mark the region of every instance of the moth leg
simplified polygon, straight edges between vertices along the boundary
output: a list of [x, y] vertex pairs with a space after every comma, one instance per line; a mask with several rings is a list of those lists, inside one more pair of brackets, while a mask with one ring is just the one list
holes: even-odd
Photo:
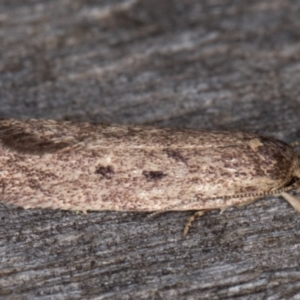
[[148, 219], [150, 219], [155, 217], [160, 214], [167, 212], [163, 210], [160, 211], [158, 211], [150, 213], [145, 217]]
[[79, 214], [87, 215], [87, 211], [85, 210], [75, 210], [74, 213], [76, 215], [81, 215]]
[[300, 199], [296, 197], [285, 192], [282, 192], [281, 195], [286, 201], [290, 203], [290, 204], [296, 211], [300, 212]]
[[222, 207], [224, 208], [220, 208], [220, 212], [219, 213], [220, 215], [224, 213], [223, 212], [229, 207]]
[[187, 236], [188, 233], [192, 225], [192, 224], [195, 220], [197, 218], [205, 214], [205, 211], [201, 210], [203, 211], [198, 211], [188, 219], [183, 231], [183, 235], [186, 236]]
[[235, 207], [241, 207], [246, 206], [251, 204], [261, 198], [253, 198], [251, 199], [250, 199], [246, 201], [239, 204], [235, 205]]

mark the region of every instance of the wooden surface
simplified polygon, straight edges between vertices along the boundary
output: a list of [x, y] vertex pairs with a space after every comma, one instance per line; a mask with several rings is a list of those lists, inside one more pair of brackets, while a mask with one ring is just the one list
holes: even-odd
[[[273, 136], [289, 142], [300, 139], [300, 34], [300, 1], [264, 0], [251, 1], [133, 0], [124, 1], [68, 0], [1, 0], [0, 6], [0, 117], [29, 117], [156, 125], [161, 126], [232, 130], [241, 129]], [[182, 232], [186, 220], [191, 214], [187, 212], [166, 213], [150, 219], [143, 213], [92, 212], [86, 215], [62, 211], [36, 209], [27, 211], [0, 204], [0, 299], [290, 299], [300, 299], [300, 214], [294, 211], [282, 198], [270, 197], [243, 208], [232, 208], [220, 215], [214, 210], [195, 222], [188, 237], [184, 239]]]

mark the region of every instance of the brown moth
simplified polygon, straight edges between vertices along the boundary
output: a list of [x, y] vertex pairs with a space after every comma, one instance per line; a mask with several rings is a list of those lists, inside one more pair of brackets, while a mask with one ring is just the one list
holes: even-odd
[[298, 155], [292, 147], [283, 142], [251, 133], [166, 129], [139, 126], [105, 125], [48, 120], [28, 120], [0, 119], [0, 182], [2, 189], [0, 201], [26, 208], [48, 208], [68, 210], [81, 210], [138, 211], [153, 212], [194, 210], [199, 211], [190, 218], [184, 232], [186, 234], [194, 218], [208, 210], [225, 208], [249, 203], [267, 195], [281, 194], [296, 210], [300, 211], [299, 199], [285, 192], [298, 188], [300, 184], [300, 172]]

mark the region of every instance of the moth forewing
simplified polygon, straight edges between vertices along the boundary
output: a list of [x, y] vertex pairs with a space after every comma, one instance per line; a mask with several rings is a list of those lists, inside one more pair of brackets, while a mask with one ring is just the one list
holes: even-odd
[[25, 120], [4, 119], [0, 121], [0, 161], [1, 165], [0, 180], [2, 187], [1, 201], [27, 208], [47, 207], [60, 209], [83, 210], [148, 211], [185, 210], [196, 210], [201, 211], [224, 208], [249, 202], [273, 193], [279, 193], [291, 203], [291, 198], [285, 192], [293, 188], [299, 177], [298, 156], [292, 147], [280, 141], [250, 133], [167, 129], [137, 126], [103, 125], [47, 120]]

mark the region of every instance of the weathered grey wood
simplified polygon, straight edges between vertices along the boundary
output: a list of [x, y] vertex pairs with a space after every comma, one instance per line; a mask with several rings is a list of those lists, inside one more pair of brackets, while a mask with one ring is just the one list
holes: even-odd
[[[142, 0], [130, 1], [38, 0], [0, 1], [0, 113], [2, 117], [30, 117], [157, 125], [213, 129], [239, 129], [259, 132], [289, 141], [299, 140], [300, 84], [299, 1], [191, 1]], [[0, 299], [300, 299], [300, 216], [283, 199], [274, 197], [254, 203], [246, 208], [232, 208], [220, 215], [215, 210], [195, 222], [188, 237], [183, 239], [182, 228], [190, 214], [186, 212], [168, 213], [149, 220], [141, 213], [92, 212], [86, 215], [50, 210], [27, 210], [0, 205]]]

